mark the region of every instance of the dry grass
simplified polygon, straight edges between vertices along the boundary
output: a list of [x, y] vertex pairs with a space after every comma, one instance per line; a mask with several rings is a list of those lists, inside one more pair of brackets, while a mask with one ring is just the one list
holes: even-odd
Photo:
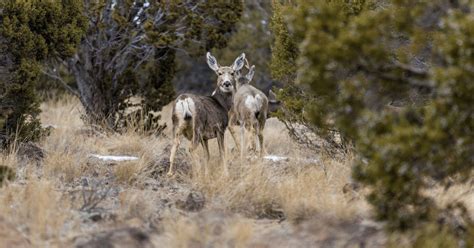
[[221, 214], [208, 214], [204, 213], [194, 217], [178, 216], [170, 214], [166, 216], [163, 222], [165, 229], [164, 236], [159, 243], [166, 247], [177, 247], [181, 248], [192, 247], [248, 247], [249, 242], [254, 234], [254, 228], [251, 221], [244, 218], [233, 216], [224, 216]]
[[0, 197], [0, 208], [3, 216], [8, 218], [12, 223], [21, 223], [20, 227], [30, 238], [35, 243], [44, 240], [59, 240], [65, 229], [63, 225], [68, 217], [68, 211], [71, 207], [62, 197], [60, 193], [56, 191], [54, 184], [50, 181], [33, 179], [28, 181], [25, 186], [13, 185], [9, 185], [2, 189], [2, 193]]
[[207, 177], [196, 171], [193, 177], [186, 178], [193, 185], [205, 193], [208, 198], [215, 200], [217, 205], [234, 211], [243, 213], [250, 217], [275, 217], [276, 211], [282, 211], [287, 219], [298, 222], [319, 213], [342, 218], [355, 218], [366, 213], [368, 206], [359, 198], [353, 201], [342, 192], [342, 188], [350, 179], [350, 166], [346, 163], [327, 160], [323, 162], [327, 168], [326, 172], [321, 164], [310, 164], [302, 165], [295, 162], [289, 164], [284, 168], [273, 168], [269, 162], [255, 162], [241, 166], [237, 163], [232, 165], [230, 178], [223, 176], [221, 167], [215, 165]]
[[[292, 244], [298, 246], [299, 232], [307, 227], [303, 224], [321, 217], [349, 222], [368, 218], [371, 212], [362, 192], [343, 193], [342, 188], [350, 181], [352, 156], [348, 155], [343, 160], [337, 161], [300, 147], [291, 140], [283, 125], [275, 119], [270, 119], [265, 129], [265, 150], [269, 154], [289, 157], [289, 161], [277, 162], [263, 161], [252, 159], [241, 164], [237, 155], [230, 152], [234, 145], [230, 135], [226, 135], [230, 174], [224, 177], [221, 165], [217, 162], [218, 152], [215, 140], [210, 142], [211, 160], [208, 166], [209, 175], [204, 175], [194, 161], [191, 171], [180, 169], [176, 178], [167, 178], [160, 174], [167, 166], [167, 156], [169, 156], [170, 128], [166, 129], [164, 137], [145, 135], [141, 132], [129, 131], [122, 134], [95, 133], [80, 120], [82, 109], [79, 101], [69, 97], [43, 103], [42, 123], [54, 126], [51, 134], [39, 143], [47, 154], [41, 166], [20, 163], [14, 151], [0, 155], [0, 163], [17, 170], [17, 178], [0, 189], [0, 218], [4, 217], [29, 239], [33, 246], [60, 246], [64, 244], [72, 245], [77, 237], [87, 238], [101, 231], [108, 231], [122, 227], [136, 227], [147, 231], [156, 246], [177, 247], [245, 247], [255, 245], [263, 237], [283, 237], [296, 240]], [[108, 187], [110, 191], [93, 211], [85, 212], [80, 210], [82, 199], [81, 192], [95, 180], [103, 182], [100, 187]], [[447, 204], [455, 198], [462, 196], [472, 214], [474, 210], [472, 185], [465, 185], [460, 188], [454, 187], [440, 199], [441, 204]], [[185, 200], [188, 194], [195, 191], [203, 193], [205, 201], [204, 209], [197, 212], [188, 212], [178, 208], [176, 202]], [[123, 162], [105, 162], [91, 158], [90, 154], [137, 156], [138, 160]], [[162, 119], [169, 123], [170, 105], [163, 110]], [[183, 164], [188, 157], [178, 155], [178, 163]], [[318, 230], [305, 232], [307, 236], [316, 235]], [[185, 151], [188, 141], [183, 141], [181, 152]], [[462, 195], [466, 190], [472, 193]], [[433, 190], [433, 194], [442, 193]]]

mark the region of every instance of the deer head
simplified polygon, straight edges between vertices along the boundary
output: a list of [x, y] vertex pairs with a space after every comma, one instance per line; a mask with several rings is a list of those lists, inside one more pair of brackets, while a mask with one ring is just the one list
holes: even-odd
[[240, 75], [240, 73], [239, 73], [236, 86], [238, 88], [236, 89], [240, 88], [240, 86], [250, 83], [253, 78], [255, 71], [255, 65], [252, 65], [251, 68], [248, 61], [245, 57], [245, 66], [248, 70], [247, 74], [244, 76]]
[[240, 74], [240, 70], [244, 67], [245, 54], [243, 53], [237, 58], [231, 66], [220, 66], [217, 62], [216, 58], [208, 52], [206, 56], [207, 58], [207, 62], [209, 66], [218, 76], [217, 81], [217, 87], [219, 87], [221, 91], [226, 93], [234, 91], [235, 84], [235, 78]]

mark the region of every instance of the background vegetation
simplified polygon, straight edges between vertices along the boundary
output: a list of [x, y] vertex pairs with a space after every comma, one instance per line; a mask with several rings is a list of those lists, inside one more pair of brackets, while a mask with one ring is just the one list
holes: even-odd
[[[302, 1], [295, 5], [285, 4], [286, 16], [279, 3], [275, 3], [274, 27], [276, 38], [273, 55], [274, 75], [279, 76], [298, 75], [289, 79], [287, 89], [283, 94], [287, 108], [297, 113], [304, 123], [308, 118], [314, 123], [315, 129], [324, 135], [329, 130], [338, 130], [342, 136], [354, 142], [354, 148], [358, 156], [353, 175], [355, 179], [372, 188], [368, 200], [375, 207], [377, 220], [386, 220], [389, 228], [403, 230], [415, 228], [422, 229], [434, 223], [454, 240], [472, 243], [473, 221], [457, 201], [441, 207], [423, 192], [434, 184], [446, 187], [472, 178], [473, 164], [473, 102], [469, 62], [472, 48], [469, 36], [471, 31], [472, 18], [470, 1], [437, 1], [433, 2], [393, 1], [323, 1], [316, 3]], [[447, 213], [457, 212], [466, 225], [464, 231], [460, 231], [457, 225], [443, 220]], [[298, 93], [309, 88], [312, 94], [307, 95]], [[292, 116], [282, 115], [292, 121]]]
[[[19, 230], [12, 236], [27, 237], [34, 245], [78, 245], [77, 237], [100, 241], [98, 230], [107, 229], [106, 240], [126, 244], [114, 234], [126, 230], [132, 242], [138, 229], [152, 245], [187, 246], [257, 245], [267, 240], [290, 246], [343, 246], [351, 244], [378, 246], [449, 247], [472, 247], [474, 243], [474, 196], [473, 192], [474, 134], [473, 38], [474, 33], [473, 2], [466, 0], [412, 1], [406, 0], [244, 1], [50, 0], [7, 0], [0, 3], [0, 207], [0, 237], [3, 230]], [[164, 178], [169, 150], [170, 107], [164, 107], [180, 92], [212, 93], [216, 78], [203, 60], [205, 51], [212, 51], [222, 64], [230, 64], [237, 54], [245, 52], [250, 63], [256, 65], [257, 72], [252, 83], [266, 93], [272, 86], [283, 104], [265, 129], [267, 152], [272, 155], [264, 160], [238, 164], [230, 154], [231, 174], [229, 178], [222, 177], [220, 168], [211, 163], [212, 173], [207, 177], [197, 171], [184, 151], [178, 151], [179, 178]], [[138, 156], [137, 160], [126, 162], [105, 162], [97, 160], [96, 153]], [[124, 226], [130, 229], [109, 230], [110, 226]], [[48, 132], [41, 124], [51, 126]]]
[[0, 134], [4, 144], [9, 143], [14, 136], [21, 141], [36, 140], [41, 136], [41, 127], [38, 119], [39, 109], [39, 101], [35, 86], [41, 74], [42, 66], [46, 61], [70, 57], [75, 54], [75, 49], [83, 35], [87, 24], [82, 12], [82, 5], [80, 1], [9, 1], [0, 2], [0, 61]]

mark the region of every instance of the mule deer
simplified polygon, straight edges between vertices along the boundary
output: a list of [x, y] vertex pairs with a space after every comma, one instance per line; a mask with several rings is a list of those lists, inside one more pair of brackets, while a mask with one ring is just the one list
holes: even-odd
[[[236, 138], [234, 126], [240, 124], [241, 130], [240, 136], [241, 142], [240, 147], [241, 159], [243, 159], [245, 147], [245, 129], [250, 132], [251, 132], [253, 140], [257, 137], [260, 151], [260, 157], [262, 157], [264, 152], [263, 141], [263, 131], [267, 117], [268, 111], [269, 101], [265, 94], [256, 88], [249, 84], [252, 79], [254, 74], [255, 67], [254, 65], [248, 69], [250, 70], [247, 75], [239, 77], [236, 84], [237, 90], [234, 96], [232, 111], [229, 113], [230, 123], [229, 130], [235, 142], [238, 149], [240, 148]], [[248, 62], [246, 60], [247, 68], [249, 67]], [[251, 147], [253, 147], [253, 141]]]
[[244, 64], [245, 54], [243, 53], [237, 58], [231, 66], [219, 66], [216, 59], [208, 52], [207, 55], [207, 62], [209, 66], [218, 76], [216, 89], [211, 96], [200, 96], [192, 94], [182, 94], [178, 96], [173, 107], [172, 116], [172, 121], [174, 141], [171, 151], [170, 160], [170, 166], [168, 176], [172, 176], [176, 152], [180, 143], [180, 139], [182, 135], [191, 141], [190, 148], [190, 152], [193, 157], [198, 144], [202, 145], [205, 151], [207, 160], [209, 160], [208, 139], [217, 138], [219, 148], [220, 158], [224, 167], [224, 173], [228, 174], [225, 158], [224, 134], [228, 124], [228, 113], [232, 106], [233, 95], [235, 92], [235, 75], [239, 73]]

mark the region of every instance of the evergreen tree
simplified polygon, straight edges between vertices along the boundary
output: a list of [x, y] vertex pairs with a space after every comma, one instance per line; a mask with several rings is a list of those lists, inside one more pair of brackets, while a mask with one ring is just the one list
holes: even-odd
[[[448, 187], [454, 182], [464, 182], [472, 177], [474, 146], [474, 88], [471, 82], [474, 76], [470, 67], [474, 47], [472, 41], [473, 25], [471, 12], [474, 5], [471, 1], [412, 1], [404, 0], [382, 1], [354, 1], [336, 0], [332, 1], [300, 1], [297, 6], [289, 11], [290, 26], [299, 49], [296, 70], [296, 83], [302, 87], [308, 87], [315, 100], [311, 105], [304, 105], [304, 111], [308, 112], [315, 125], [324, 130], [336, 128], [353, 141], [358, 157], [353, 174], [356, 179], [370, 187], [369, 202], [373, 204], [378, 220], [386, 220], [389, 228], [401, 230], [413, 229], [436, 231], [448, 236], [449, 244], [455, 246], [462, 242], [468, 247], [472, 246], [473, 222], [460, 202], [452, 202], [446, 206], [438, 204], [423, 192], [432, 184]], [[465, 224], [462, 230], [442, 219], [457, 211]], [[421, 234], [419, 246], [429, 246]]]
[[16, 138], [20, 141], [35, 140], [41, 136], [41, 127], [38, 119], [39, 109], [39, 101], [35, 90], [36, 84], [41, 73], [43, 63], [48, 60], [63, 59], [73, 55], [76, 47], [86, 27], [86, 22], [82, 15], [82, 1], [67, 0], [59, 1], [19, 0], [8, 0], [0, 2], [0, 97], [0, 133], [4, 145]]
[[[273, 15], [271, 19], [271, 28], [274, 40], [273, 39], [270, 67], [271, 73], [273, 78], [284, 85], [277, 93], [279, 99], [284, 103], [278, 111], [276, 115], [286, 126], [291, 136], [298, 142], [313, 149], [318, 150], [333, 155], [337, 149], [342, 147], [340, 143], [335, 143], [333, 133], [327, 131], [333, 129], [326, 129], [319, 127], [312, 122], [307, 110], [315, 105], [316, 97], [314, 94], [310, 94], [305, 86], [296, 84], [297, 66], [297, 60], [299, 53], [297, 42], [302, 40], [297, 38], [294, 33], [290, 33], [289, 26], [285, 18], [294, 6], [288, 3], [283, 4], [279, 1], [272, 1]], [[314, 138], [313, 133], [317, 133], [324, 138], [324, 143]]]
[[[238, 20], [242, 9], [240, 1], [223, 2], [205, 1], [171, 1], [167, 2], [126, 0], [118, 1], [97, 0], [88, 2], [85, 7], [85, 14], [89, 20], [89, 28], [80, 46], [76, 57], [65, 62], [76, 80], [79, 96], [86, 110], [87, 118], [91, 123], [103, 125], [114, 130], [119, 130], [131, 120], [138, 116], [148, 124], [145, 128], [153, 130], [159, 129], [156, 121], [159, 117], [154, 116], [150, 113], [157, 111], [174, 98], [174, 91], [171, 81], [175, 74], [175, 65], [176, 51], [186, 51], [200, 56], [213, 47], [222, 47], [226, 45], [226, 36], [233, 30], [233, 26]], [[142, 109], [137, 113], [128, 113], [126, 109], [135, 104], [129, 101], [133, 96], [142, 99], [138, 104]]]

